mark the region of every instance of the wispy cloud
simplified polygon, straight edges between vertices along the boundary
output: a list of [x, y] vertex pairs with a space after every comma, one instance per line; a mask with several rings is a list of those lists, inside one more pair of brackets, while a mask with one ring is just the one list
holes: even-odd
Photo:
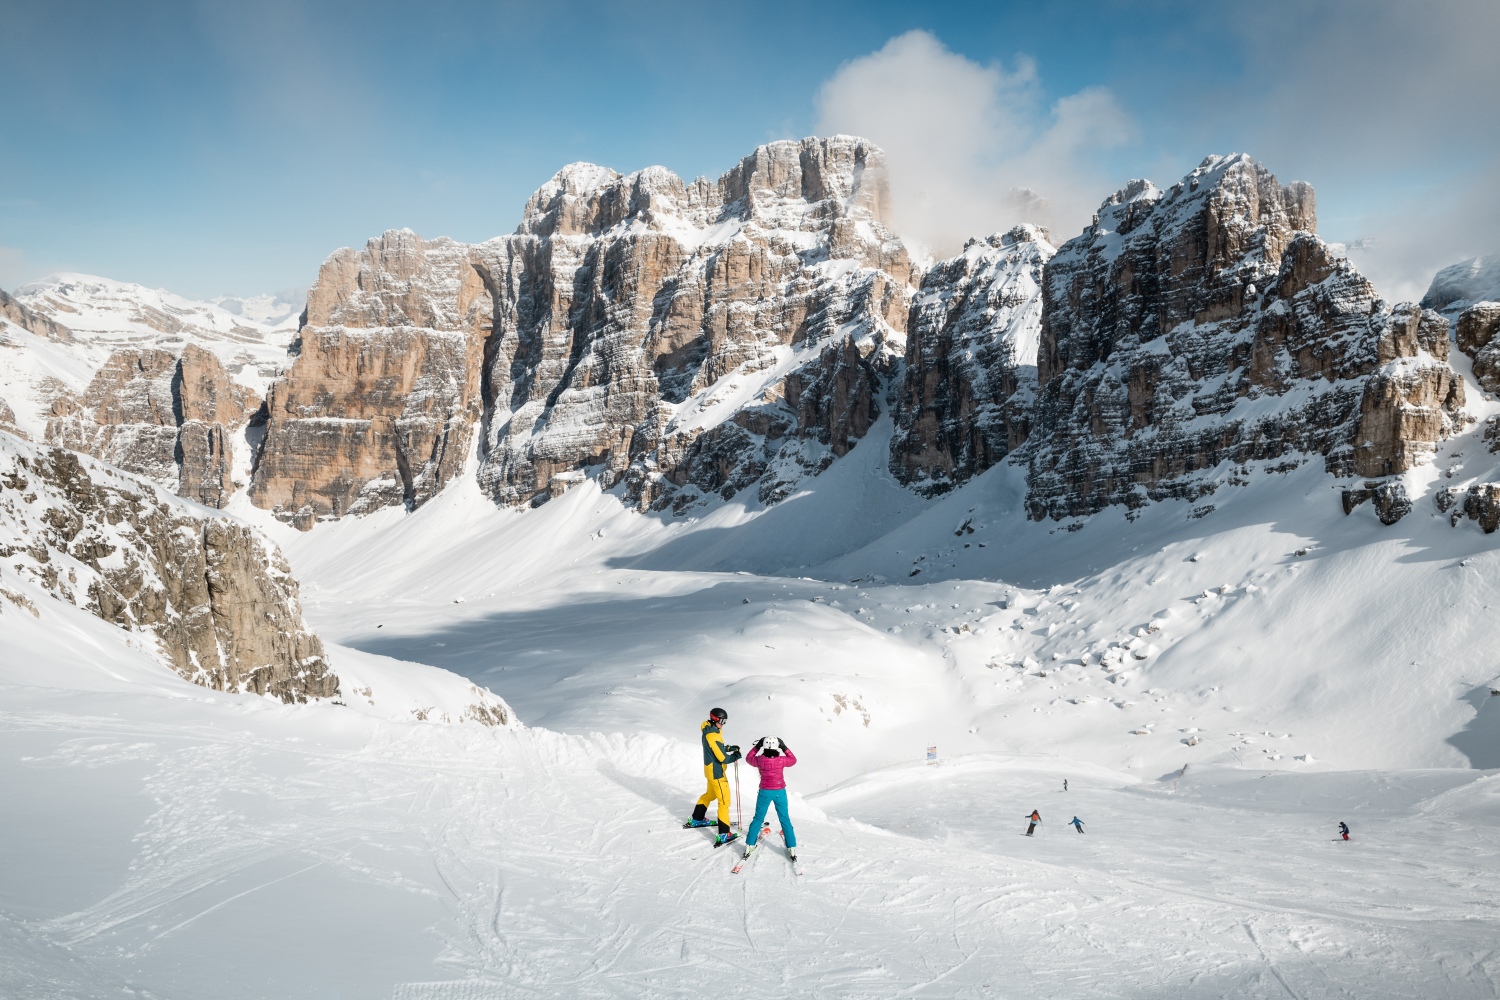
[[0, 289], [9, 290], [32, 279], [37, 276], [26, 261], [24, 252], [16, 248], [0, 246]]
[[1237, 9], [1230, 26], [1246, 63], [1233, 91], [1208, 91], [1194, 114], [1206, 121], [1234, 121], [1243, 146], [1283, 173], [1312, 180], [1319, 189], [1321, 228], [1331, 239], [1370, 239], [1372, 246], [1354, 257], [1388, 298], [1419, 298], [1435, 269], [1469, 256], [1500, 250], [1500, 60], [1495, 57], [1495, 40], [1500, 37], [1500, 4], [1490, 0], [1321, 0], [1265, 0], [1263, 4]]
[[1102, 168], [1103, 153], [1131, 140], [1135, 131], [1132, 120], [1106, 88], [1088, 88], [1046, 106], [1035, 64], [1021, 57], [1010, 69], [998, 63], [982, 65], [949, 50], [928, 31], [912, 31], [892, 39], [878, 51], [846, 63], [823, 85], [817, 97], [818, 132], [860, 134], [886, 150], [894, 207], [894, 225], [905, 236], [940, 254], [953, 252], [966, 240], [1025, 222], [1048, 226], [1065, 237], [1087, 223], [1096, 205], [1119, 183]]

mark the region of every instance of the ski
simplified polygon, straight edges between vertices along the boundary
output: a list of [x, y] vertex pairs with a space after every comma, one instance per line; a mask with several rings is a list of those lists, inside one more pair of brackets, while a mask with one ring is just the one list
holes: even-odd
[[801, 877], [803, 873], [801, 861], [791, 852], [795, 849], [786, 846], [786, 839], [784, 830], [778, 829], [778, 833], [782, 838], [784, 846], [787, 851], [787, 855], [795, 876]]
[[745, 852], [740, 859], [732, 869], [731, 873], [737, 874], [743, 869], [745, 865], [755, 853], [759, 846], [759, 841], [769, 835], [770, 829], [769, 821], [763, 827], [756, 844], [747, 846]]
[[715, 821], [707, 820], [700, 821], [698, 820], [690, 820], [681, 825], [685, 829], [690, 829], [708, 827], [717, 825]]

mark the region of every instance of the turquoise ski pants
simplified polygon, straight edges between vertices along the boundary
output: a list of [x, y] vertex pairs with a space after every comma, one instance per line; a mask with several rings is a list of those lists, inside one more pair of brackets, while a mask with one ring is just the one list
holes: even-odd
[[795, 848], [797, 843], [794, 830], [789, 817], [786, 789], [762, 789], [758, 792], [754, 817], [746, 838], [746, 846], [754, 846], [757, 842], [762, 826], [771, 806], [774, 804], [788, 848]]

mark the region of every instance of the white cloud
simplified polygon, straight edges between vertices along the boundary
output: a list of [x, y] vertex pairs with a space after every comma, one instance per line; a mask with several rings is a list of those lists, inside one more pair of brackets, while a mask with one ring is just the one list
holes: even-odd
[[1132, 139], [1135, 126], [1107, 89], [1088, 88], [1045, 107], [1034, 63], [1022, 58], [1009, 70], [999, 64], [981, 65], [948, 50], [928, 31], [912, 31], [894, 38], [878, 51], [846, 63], [825, 83], [817, 97], [818, 132], [860, 134], [886, 151], [893, 201], [893, 225], [902, 235], [942, 255], [956, 251], [968, 237], [985, 235], [1027, 221], [1052, 228], [1058, 240], [1086, 226], [1097, 204], [1120, 183], [1101, 167], [1102, 154]]

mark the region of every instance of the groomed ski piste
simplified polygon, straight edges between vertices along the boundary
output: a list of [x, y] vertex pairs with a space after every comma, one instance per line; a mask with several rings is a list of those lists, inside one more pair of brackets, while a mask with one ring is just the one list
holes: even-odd
[[[681, 520], [633, 513], [588, 482], [534, 511], [497, 510], [465, 476], [415, 513], [392, 510], [295, 532], [245, 504], [231, 509], [271, 533], [297, 569], [308, 619], [328, 643], [346, 703], [296, 706], [211, 692], [177, 679], [134, 637], [4, 575], [1, 584], [36, 608], [0, 600], [0, 790], [0, 993], [8, 997], [356, 997], [446, 1000], [524, 997], [1494, 997], [1500, 987], [1500, 716], [1495, 539], [1424, 506], [1387, 528], [1365, 506], [1346, 518], [1319, 462], [1216, 491], [1210, 514], [1171, 502], [1067, 524], [1024, 521], [1020, 472], [1001, 466], [940, 500], [923, 502], [888, 479], [884, 424], [801, 494], [767, 510], [725, 503]], [[728, 743], [780, 735], [800, 759], [786, 774], [804, 874], [796, 877], [776, 836], [735, 876], [741, 845], [711, 850], [712, 831], [681, 829], [703, 784], [697, 727], [714, 704], [729, 710]], [[475, 683], [506, 699], [519, 721], [505, 727], [439, 721]], [[1463, 437], [1413, 476], [1437, 477], [1462, 464]], [[756, 772], [740, 765], [743, 821], [752, 817]], [[1034, 838], [1022, 835], [1032, 809], [1044, 818]]]

